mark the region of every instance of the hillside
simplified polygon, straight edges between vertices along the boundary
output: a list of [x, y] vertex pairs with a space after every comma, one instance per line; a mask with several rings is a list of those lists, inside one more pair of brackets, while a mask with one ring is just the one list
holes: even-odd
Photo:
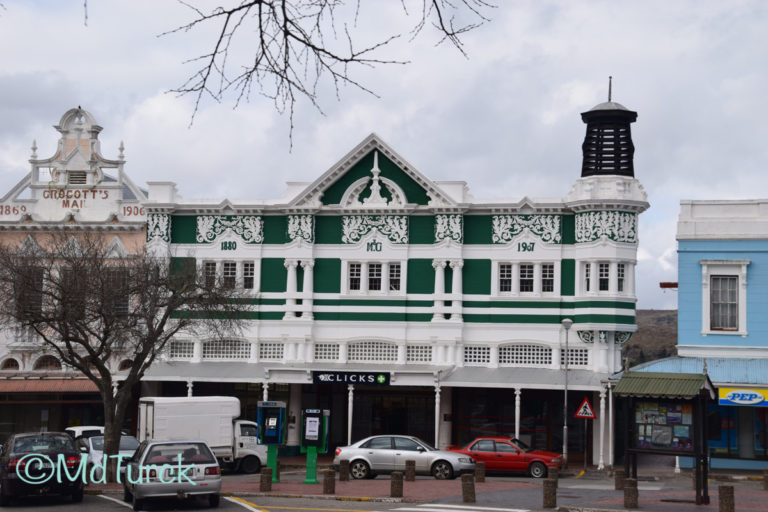
[[643, 362], [676, 355], [677, 333], [677, 310], [636, 310], [638, 329], [624, 349], [624, 357], [628, 357], [632, 366]]

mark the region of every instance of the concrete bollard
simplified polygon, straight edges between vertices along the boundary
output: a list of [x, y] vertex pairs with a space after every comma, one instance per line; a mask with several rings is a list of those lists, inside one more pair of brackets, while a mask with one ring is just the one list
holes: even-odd
[[339, 468], [339, 481], [349, 481], [349, 475], [350, 461], [345, 459], [340, 461]]
[[722, 485], [718, 487], [719, 505], [718, 512], [735, 512], [734, 487], [731, 485]]
[[261, 469], [260, 478], [260, 486], [259, 488], [260, 492], [270, 492], [272, 489], [272, 468], [265, 467]]
[[475, 481], [479, 483], [485, 482], [486, 472], [486, 467], [484, 462], [477, 462], [475, 465]]
[[626, 472], [622, 469], [617, 469], [614, 473], [614, 486], [615, 490], [624, 490], [624, 481], [626, 477]]
[[764, 490], [768, 490], [768, 469], [764, 469], [763, 471], [764, 479], [763, 486]]
[[396, 498], [403, 498], [403, 472], [391, 472], [391, 486], [390, 497]]
[[405, 481], [415, 481], [415, 474], [416, 476], [415, 467], [415, 460], [405, 460]]
[[550, 478], [548, 478], [543, 481], [543, 497], [542, 508], [557, 508], [557, 481]]
[[558, 483], [559, 475], [559, 468], [548, 468], [547, 478], [554, 480], [555, 484], [555, 488], [559, 488], [559, 481]]
[[638, 494], [637, 479], [627, 478], [624, 481], [624, 508], [633, 509], [638, 508]]
[[476, 498], [474, 480], [474, 476], [471, 474], [463, 474], [461, 477], [462, 499], [463, 503], [476, 503]]
[[331, 469], [323, 471], [323, 494], [335, 494], [335, 471]]

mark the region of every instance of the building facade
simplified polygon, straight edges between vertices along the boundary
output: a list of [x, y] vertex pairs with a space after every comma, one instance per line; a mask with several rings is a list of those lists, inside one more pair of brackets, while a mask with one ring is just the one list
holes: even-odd
[[[718, 390], [718, 404], [711, 406], [708, 413], [709, 441], [712, 467], [753, 469], [768, 468], [768, 319], [761, 314], [768, 299], [768, 200], [701, 200], [697, 201], [682, 201], [677, 231], [678, 249], [678, 356], [648, 363], [632, 370], [660, 372], [707, 373]], [[681, 466], [691, 465], [689, 460], [681, 460]]]
[[[599, 420], [587, 426], [570, 418], [569, 452], [575, 460], [588, 449], [590, 460], [601, 466], [612, 461], [610, 404], [606, 379], [621, 366], [621, 346], [635, 330], [635, 270], [638, 242], [638, 215], [648, 207], [646, 194], [634, 174], [630, 126], [637, 114], [609, 101], [581, 115], [587, 125], [581, 176], [558, 198], [479, 200], [470, 195], [466, 182], [434, 182], [375, 134], [371, 134], [312, 183], [290, 183], [285, 197], [274, 200], [187, 199], [180, 196], [173, 182], [150, 182], [147, 203], [147, 248], [155, 254], [168, 256], [175, 267], [195, 269], [200, 279], [216, 279], [243, 292], [252, 306], [246, 331], [228, 341], [178, 337], [144, 378], [142, 395], [226, 394], [240, 397], [245, 417], [255, 418], [257, 400], [285, 400], [290, 413], [288, 445], [298, 446], [298, 418], [303, 407], [331, 409], [331, 445], [341, 445], [376, 433], [410, 433], [441, 446], [467, 442], [477, 435], [514, 435], [539, 448], [561, 450], [566, 359], [568, 363], [569, 410], [575, 412], [584, 397], [594, 403]], [[566, 317], [574, 321], [569, 332], [560, 323]]]
[[[51, 158], [39, 158], [34, 142], [30, 159], [30, 172], [0, 200], [0, 243], [25, 249], [44, 245], [46, 237], [52, 233], [95, 233], [103, 237], [110, 251], [118, 256], [144, 248], [146, 220], [142, 206], [147, 194], [132, 183], [123, 170], [125, 162], [122, 144], [117, 159], [107, 159], [102, 155], [98, 135], [102, 129], [90, 113], [79, 107], [67, 111], [54, 127], [60, 134], [57, 148]], [[95, 385], [80, 374], [64, 366], [54, 353], [47, 351], [34, 332], [5, 324], [0, 330], [0, 438], [10, 433], [31, 430], [61, 430], [68, 426], [87, 424], [103, 424], [103, 406]], [[113, 362], [115, 373], [124, 361], [117, 357]]]

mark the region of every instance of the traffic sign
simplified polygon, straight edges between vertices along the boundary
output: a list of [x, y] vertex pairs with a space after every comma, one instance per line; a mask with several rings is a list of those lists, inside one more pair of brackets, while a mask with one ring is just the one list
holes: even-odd
[[574, 418], [596, 419], [596, 416], [588, 399], [585, 397], [583, 401], [574, 415]]

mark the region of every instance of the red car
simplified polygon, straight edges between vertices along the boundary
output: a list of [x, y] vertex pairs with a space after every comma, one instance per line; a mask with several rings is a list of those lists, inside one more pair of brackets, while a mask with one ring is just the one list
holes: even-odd
[[476, 462], [484, 462], [487, 471], [502, 471], [525, 472], [535, 478], [542, 478], [546, 476], [549, 468], [561, 468], [563, 460], [561, 454], [538, 450], [534, 450], [518, 439], [505, 437], [478, 437], [464, 447], [448, 446], [445, 450], [468, 454]]

